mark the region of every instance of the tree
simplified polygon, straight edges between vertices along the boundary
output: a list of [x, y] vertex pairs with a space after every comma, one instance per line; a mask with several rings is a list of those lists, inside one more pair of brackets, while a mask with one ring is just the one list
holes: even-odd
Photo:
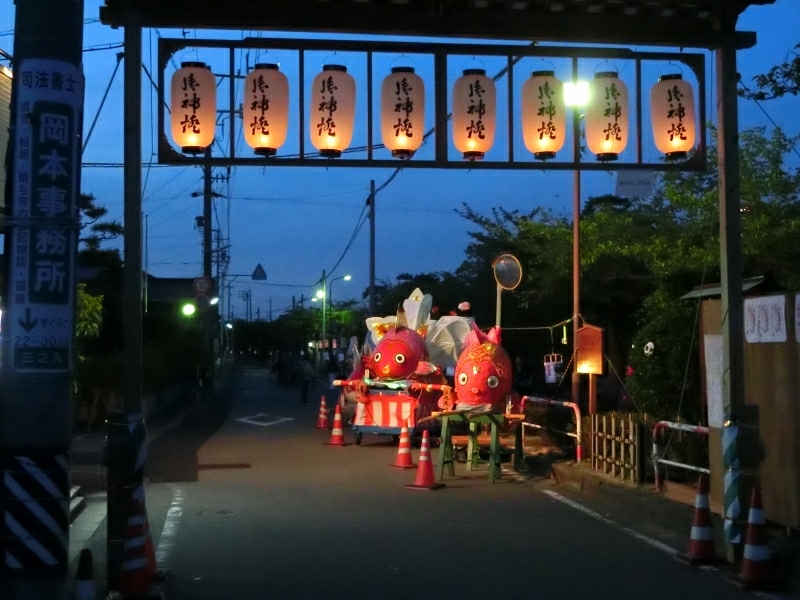
[[[79, 207], [82, 221], [80, 243], [85, 244], [84, 249], [92, 251], [99, 250], [102, 242], [114, 239], [122, 235], [124, 231], [122, 225], [116, 221], [101, 221], [108, 213], [108, 208], [98, 205], [94, 195], [82, 193], [79, 198]], [[88, 234], [83, 233], [88, 229]]]
[[800, 44], [797, 44], [790, 53], [791, 57], [784, 62], [771, 68], [767, 73], [756, 75], [753, 79], [756, 90], [751, 89], [740, 81], [740, 95], [755, 100], [769, 100], [779, 98], [786, 95], [792, 95], [797, 96], [800, 92]]

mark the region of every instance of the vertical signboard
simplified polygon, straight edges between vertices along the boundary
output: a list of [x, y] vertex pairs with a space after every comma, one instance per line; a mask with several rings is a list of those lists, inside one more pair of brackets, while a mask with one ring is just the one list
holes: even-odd
[[13, 175], [14, 181], [12, 241], [8, 272], [7, 325], [5, 347], [11, 351], [3, 356], [14, 371], [20, 373], [68, 372], [71, 366], [74, 325], [75, 255], [79, 225], [77, 202], [80, 161], [79, 129], [81, 125], [80, 112], [83, 96], [83, 79], [76, 67], [63, 61], [44, 59], [27, 59], [15, 71], [17, 82], [15, 125], [17, 132]]
[[6, 173], [5, 167], [6, 163], [6, 154], [8, 146], [8, 134], [10, 126], [11, 91], [12, 75], [11, 71], [5, 67], [0, 67], [0, 225], [2, 225], [5, 199]]

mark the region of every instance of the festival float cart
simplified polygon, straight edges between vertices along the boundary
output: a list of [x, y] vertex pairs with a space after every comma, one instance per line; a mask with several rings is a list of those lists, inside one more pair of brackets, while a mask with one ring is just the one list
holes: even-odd
[[366, 319], [368, 334], [362, 349], [358, 350], [352, 340], [348, 353], [353, 365], [353, 371], [347, 379], [334, 381], [334, 385], [342, 388], [341, 403], [352, 408], [352, 430], [356, 436], [355, 443], [360, 444], [364, 433], [399, 436], [403, 427], [407, 427], [412, 438], [421, 436], [423, 429], [439, 430], [439, 421], [426, 418], [439, 409], [443, 386], [447, 384], [445, 373], [454, 366], [474, 320], [467, 317], [449, 316], [436, 320], [431, 320], [432, 297], [416, 288], [396, 316]]

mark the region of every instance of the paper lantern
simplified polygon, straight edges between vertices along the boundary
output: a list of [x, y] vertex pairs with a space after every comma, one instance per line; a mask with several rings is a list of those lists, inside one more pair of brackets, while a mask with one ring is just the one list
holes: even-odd
[[485, 73], [484, 69], [469, 69], [464, 71], [462, 76], [454, 82], [452, 104], [453, 136], [454, 144], [467, 160], [481, 160], [493, 144], [496, 130], [496, 88], [494, 83]]
[[264, 156], [274, 156], [286, 139], [288, 127], [288, 107], [289, 101], [288, 78], [279, 69], [278, 64], [256, 64], [254, 70], [249, 73], [245, 81], [243, 109], [244, 140], [254, 149], [256, 154]]
[[668, 159], [680, 159], [685, 158], [694, 146], [696, 133], [694, 98], [692, 86], [687, 82], [683, 80], [681, 74], [673, 74], [660, 77], [658, 82], [653, 86], [650, 97], [652, 126], [655, 144], [659, 151], [665, 154]]
[[347, 72], [347, 68], [342, 65], [325, 65], [322, 72], [315, 77], [312, 84], [309, 123], [311, 140], [322, 156], [329, 158], [338, 158], [350, 144], [353, 132], [355, 111], [355, 81]]
[[590, 83], [590, 101], [585, 111], [586, 133], [586, 139], [589, 150], [596, 155], [598, 160], [603, 161], [617, 160], [619, 155], [626, 148], [629, 131], [629, 106], [627, 86], [618, 77], [616, 72], [598, 72]]
[[424, 81], [414, 73], [413, 67], [396, 67], [383, 81], [381, 91], [381, 132], [384, 146], [391, 151], [393, 156], [403, 159], [409, 159], [420, 146], [423, 140], [425, 121], [425, 102]]
[[217, 108], [216, 97], [216, 80], [208, 66], [200, 62], [184, 62], [172, 76], [170, 104], [172, 137], [185, 153], [200, 153], [214, 141]]
[[557, 152], [564, 145], [566, 122], [564, 96], [564, 87], [561, 81], [555, 77], [553, 71], [535, 71], [523, 85], [522, 92], [522, 129], [524, 141], [528, 150], [533, 153], [536, 159], [545, 160], [555, 158]]

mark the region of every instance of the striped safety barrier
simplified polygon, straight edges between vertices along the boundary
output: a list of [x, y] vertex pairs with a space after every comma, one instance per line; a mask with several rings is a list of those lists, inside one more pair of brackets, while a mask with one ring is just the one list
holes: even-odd
[[17, 572], [51, 570], [61, 570], [67, 568], [69, 515], [69, 464], [66, 452], [30, 452], [6, 457], [3, 463], [2, 491], [3, 503], [2, 527], [3, 567], [7, 572]]

